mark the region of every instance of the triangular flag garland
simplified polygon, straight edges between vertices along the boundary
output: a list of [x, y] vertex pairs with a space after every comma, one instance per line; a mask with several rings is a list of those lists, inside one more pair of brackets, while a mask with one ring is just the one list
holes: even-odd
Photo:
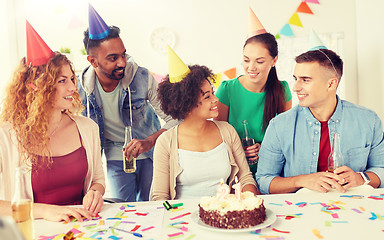
[[230, 79], [232, 79], [236, 77], [236, 68], [234, 67], [232, 68], [231, 68], [225, 71], [224, 74]]
[[290, 24], [295, 25], [300, 27], [304, 27], [303, 26], [299, 17], [297, 13], [295, 12], [291, 17], [288, 22]]
[[287, 22], [287, 25], [286, 23], [280, 31], [280, 35], [282, 35], [290, 37], [294, 36], [294, 34], [289, 24]]
[[303, 27], [303, 25], [299, 17], [298, 13], [313, 14], [314, 14], [307, 3], [310, 3], [319, 4], [319, 0], [302, 0], [300, 4], [295, 12], [290, 18], [287, 23], [283, 26], [279, 33], [275, 34], [275, 38], [278, 39], [282, 36], [286, 36], [291, 37], [295, 36], [290, 25], [294, 25], [296, 26]]
[[302, 3], [301, 1], [301, 3], [297, 9], [296, 12], [311, 14], [313, 14], [312, 10], [309, 7], [307, 3], [303, 1]]

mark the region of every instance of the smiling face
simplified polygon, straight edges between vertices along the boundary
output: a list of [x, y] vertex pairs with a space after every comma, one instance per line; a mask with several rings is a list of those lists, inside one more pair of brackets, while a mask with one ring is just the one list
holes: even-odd
[[125, 47], [121, 39], [122, 38], [112, 38], [102, 42], [99, 47], [92, 50], [93, 54], [92, 56], [88, 56], [88, 60], [92, 65], [95, 69], [96, 73], [99, 78], [108, 79], [113, 81], [122, 79], [124, 76], [124, 72], [126, 65], [127, 58], [126, 51]]
[[243, 55], [243, 64], [245, 75], [248, 81], [259, 84], [264, 86], [267, 80], [270, 69], [275, 65], [278, 57], [273, 58], [270, 54], [268, 50], [263, 43], [257, 42], [251, 42], [244, 46]]
[[198, 106], [192, 110], [189, 114], [191, 116], [198, 116], [202, 118], [207, 119], [213, 118], [218, 116], [218, 109], [217, 105], [218, 103], [218, 99], [214, 94], [213, 88], [209, 81], [207, 79], [203, 84], [201, 88], [201, 95], [198, 100]]
[[55, 85], [56, 93], [55, 99], [54, 108], [62, 110], [70, 109], [72, 107], [73, 95], [74, 93], [77, 89], [75, 85], [75, 75], [68, 63], [66, 64], [64, 65], [63, 65], [59, 74], [55, 81]]
[[299, 105], [303, 107], [309, 107], [312, 112], [319, 111], [332, 107], [334, 100], [336, 97], [336, 91], [338, 82], [336, 77], [334, 77], [334, 73], [328, 69], [322, 66], [320, 66], [318, 62], [305, 62], [301, 63], [297, 63], [295, 67], [294, 74], [295, 82], [293, 87], [293, 91], [297, 94], [299, 101]]

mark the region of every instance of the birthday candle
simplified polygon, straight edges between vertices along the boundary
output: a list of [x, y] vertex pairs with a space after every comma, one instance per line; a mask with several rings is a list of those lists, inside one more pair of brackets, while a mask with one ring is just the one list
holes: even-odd
[[236, 175], [235, 178], [235, 183], [232, 187], [234, 190], [235, 188], [235, 195], [237, 199], [241, 200], [241, 184], [242, 183], [238, 182], [238, 179]]
[[221, 177], [220, 184], [217, 188], [217, 196], [218, 200], [222, 200], [224, 198], [230, 193], [230, 189], [228, 185], [223, 183], [225, 182], [223, 180]]

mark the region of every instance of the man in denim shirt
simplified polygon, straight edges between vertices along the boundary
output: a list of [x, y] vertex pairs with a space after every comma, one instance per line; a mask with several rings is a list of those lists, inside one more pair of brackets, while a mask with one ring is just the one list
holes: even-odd
[[[90, 39], [88, 29], [84, 34], [84, 46], [88, 53], [87, 60], [92, 64], [81, 73], [79, 84], [79, 92], [85, 109], [84, 114], [93, 119], [99, 126], [101, 142], [107, 161], [107, 174], [112, 197], [127, 201], [148, 201], [153, 172], [153, 147], [158, 136], [163, 132], [178, 123], [169, 116], [165, 115], [160, 108], [160, 103], [157, 98], [157, 82], [147, 69], [139, 66], [127, 54], [122, 40], [119, 36], [120, 31], [119, 27], [111, 26], [107, 36], [98, 40]], [[125, 155], [128, 156], [132, 153], [137, 158], [136, 169], [135, 173], [125, 173], [123, 169], [123, 148], [125, 132], [125, 126], [132, 126], [132, 134], [133, 140], [127, 145]], [[159, 115], [166, 123], [162, 129], [158, 117]]]
[[[286, 112], [279, 115], [272, 119], [268, 127], [260, 150], [258, 167], [256, 175], [256, 179], [262, 193], [289, 193], [294, 192], [301, 188], [306, 188], [321, 192], [326, 192], [333, 188], [344, 193], [348, 188], [368, 184], [375, 188], [384, 186], [384, 151], [383, 128], [381, 120], [373, 111], [340, 99], [336, 94], [337, 87], [342, 76], [343, 62], [337, 54], [327, 49], [318, 49], [320, 50], [309, 51], [296, 57], [296, 65], [294, 73], [295, 83], [293, 89], [297, 94], [299, 101], [299, 105]], [[335, 132], [340, 134], [340, 144], [344, 162], [333, 172], [327, 172], [327, 159], [329, 155], [332, 136]]]

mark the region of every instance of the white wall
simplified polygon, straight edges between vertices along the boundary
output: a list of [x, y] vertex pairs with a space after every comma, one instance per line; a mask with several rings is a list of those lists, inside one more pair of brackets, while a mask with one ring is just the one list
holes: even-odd
[[380, 118], [384, 121], [384, 45], [384, 35], [383, 26], [384, 22], [382, 12], [384, 9], [384, 2], [381, 0], [356, 0], [356, 7], [357, 39], [357, 52], [358, 74], [359, 83], [358, 88], [359, 104], [367, 107], [377, 112]]
[[[108, 25], [118, 25], [121, 29], [121, 34], [128, 52], [141, 65], [158, 74], [166, 74], [168, 69], [167, 60], [167, 55], [158, 53], [150, 47], [149, 38], [152, 29], [158, 26], [165, 26], [174, 31], [176, 35], [176, 44], [173, 50], [188, 64], [205, 64], [216, 72], [222, 72], [232, 67], [240, 67], [242, 55], [242, 47], [246, 36], [248, 5], [252, 7], [268, 31], [274, 34], [278, 32], [288, 20], [300, 4], [301, 0], [164, 0], [89, 0]], [[345, 63], [344, 75], [345, 87], [345, 98], [357, 104], [361, 98], [363, 104], [376, 111], [380, 111], [372, 95], [368, 90], [377, 91], [383, 94], [383, 87], [379, 88], [368, 85], [363, 88], [359, 89], [367, 79], [361, 75], [363, 70], [368, 68], [372, 63], [379, 64], [379, 57], [375, 48], [371, 48], [370, 44], [357, 44], [356, 21], [358, 26], [364, 17], [372, 15], [370, 10], [375, 10], [378, 18], [380, 7], [367, 3], [371, 1], [380, 2], [380, 0], [354, 0], [319, 0], [321, 4], [314, 4], [308, 3], [315, 15], [298, 14], [305, 28], [292, 26], [294, 33], [299, 37], [304, 37], [308, 35], [310, 29], [314, 28], [319, 35], [335, 32], [345, 35], [342, 41], [343, 52], [338, 52], [342, 57]], [[79, 71], [87, 64], [85, 57], [79, 54], [82, 44], [82, 33], [87, 26], [88, 6], [85, 0], [26, 0], [26, 10], [24, 14], [53, 50], [57, 50], [63, 46], [72, 48], [73, 59]], [[370, 61], [357, 61], [357, 46], [371, 51], [362, 50]], [[67, 28], [74, 16], [80, 21], [78, 28]], [[363, 4], [367, 11], [357, 11], [361, 15], [356, 19], [356, 3], [360, 8]], [[23, 30], [25, 23], [17, 18], [17, 27]], [[19, 40], [22, 44], [18, 48], [21, 53], [25, 51], [24, 47], [25, 43]], [[24, 0], [4, 0], [8, 2], [19, 2]], [[373, 72], [378, 71], [376, 67]]]

